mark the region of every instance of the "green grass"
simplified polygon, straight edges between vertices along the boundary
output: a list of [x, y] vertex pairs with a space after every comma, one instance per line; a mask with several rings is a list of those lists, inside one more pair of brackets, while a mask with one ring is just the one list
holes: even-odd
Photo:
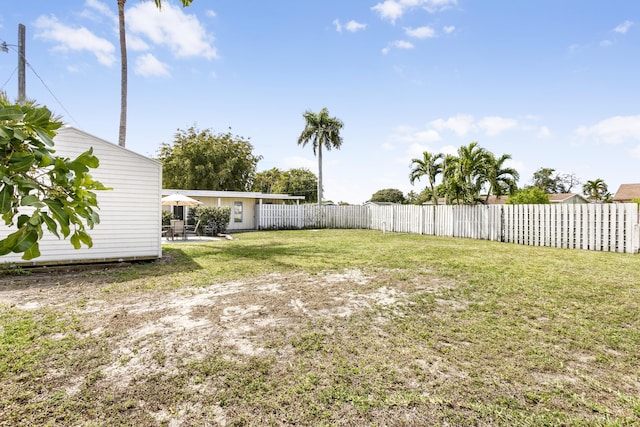
[[[174, 418], [185, 425], [214, 425], [222, 419], [229, 425], [380, 425], [640, 426], [640, 256], [523, 246], [480, 241], [348, 230], [245, 233], [230, 242], [182, 243], [166, 246], [164, 261], [83, 273], [54, 279], [85, 283], [95, 294], [71, 297], [67, 303], [29, 310], [0, 305], [0, 425], [166, 425]], [[262, 355], [244, 355], [212, 338], [201, 358], [189, 358], [157, 344], [149, 349], [157, 370], [136, 375], [125, 388], [107, 383], [107, 365], [128, 363], [135, 354], [120, 357], [114, 350], [127, 336], [126, 321], [106, 317], [100, 333], [88, 333], [86, 306], [98, 298], [112, 305], [129, 299], [152, 300], [183, 289], [204, 289], [224, 283], [274, 275], [276, 281], [316, 278], [318, 283], [301, 282], [297, 289], [311, 299], [309, 286], [321, 287], [327, 273], [358, 269], [372, 279], [355, 290], [362, 293], [384, 288], [407, 292], [406, 300], [389, 305], [374, 305], [344, 317], [309, 317], [304, 321], [271, 326], [255, 339], [268, 350]], [[34, 275], [19, 278], [25, 284], [43, 279]]]

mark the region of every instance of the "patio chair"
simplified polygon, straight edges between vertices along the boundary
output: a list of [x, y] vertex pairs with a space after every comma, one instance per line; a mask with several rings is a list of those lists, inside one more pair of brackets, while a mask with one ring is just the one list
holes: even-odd
[[176, 236], [180, 236], [184, 239], [186, 239], [186, 230], [184, 220], [171, 220], [171, 226], [170, 233], [172, 238], [175, 238]]

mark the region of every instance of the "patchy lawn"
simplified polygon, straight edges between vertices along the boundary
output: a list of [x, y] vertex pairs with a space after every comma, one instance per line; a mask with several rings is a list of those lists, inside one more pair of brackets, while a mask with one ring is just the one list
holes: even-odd
[[176, 243], [165, 248], [165, 257], [158, 262], [65, 273], [42, 273], [0, 277], [0, 426], [8, 425], [393, 425], [639, 425], [640, 416], [640, 256], [518, 246], [489, 242], [361, 231], [323, 230], [240, 234], [235, 241]]

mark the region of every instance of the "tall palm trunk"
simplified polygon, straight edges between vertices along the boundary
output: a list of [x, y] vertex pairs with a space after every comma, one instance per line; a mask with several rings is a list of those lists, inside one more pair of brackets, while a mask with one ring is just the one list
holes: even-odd
[[322, 150], [322, 144], [319, 144], [318, 147], [318, 192], [317, 190], [318, 196], [318, 205], [321, 206], [322, 204]]
[[124, 7], [127, 0], [118, 0], [118, 9], [120, 41], [121, 61], [121, 106], [119, 132], [119, 145], [125, 147], [127, 119], [127, 54], [126, 45], [125, 24]]

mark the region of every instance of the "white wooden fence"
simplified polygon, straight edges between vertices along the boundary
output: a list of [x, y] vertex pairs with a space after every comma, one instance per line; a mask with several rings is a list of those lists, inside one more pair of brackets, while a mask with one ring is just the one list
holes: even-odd
[[352, 206], [282, 205], [262, 205], [257, 207], [257, 229], [345, 228], [354, 229], [371, 229], [384, 231], [491, 240], [528, 245], [615, 252], [636, 253], [640, 252], [640, 232], [638, 204], [623, 204], [528, 205], [428, 206], [402, 205], [379, 206], [375, 205]]

